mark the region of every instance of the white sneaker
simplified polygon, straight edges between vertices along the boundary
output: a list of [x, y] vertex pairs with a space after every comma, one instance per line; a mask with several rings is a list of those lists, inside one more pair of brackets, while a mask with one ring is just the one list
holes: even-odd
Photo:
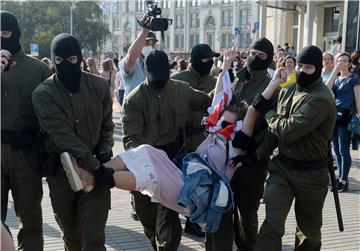
[[60, 157], [62, 165], [66, 173], [68, 180], [73, 191], [77, 192], [81, 190], [85, 192], [90, 192], [93, 188], [93, 186], [91, 185], [84, 187], [84, 186], [80, 177], [78, 173], [76, 172], [75, 167], [77, 164], [76, 160], [67, 152], [63, 152]]

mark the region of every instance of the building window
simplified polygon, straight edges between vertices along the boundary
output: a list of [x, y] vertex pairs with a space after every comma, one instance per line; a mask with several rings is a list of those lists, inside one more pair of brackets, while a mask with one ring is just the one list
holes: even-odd
[[184, 28], [184, 17], [181, 13], [181, 15], [176, 15], [175, 18], [175, 28]]
[[175, 49], [180, 49], [184, 48], [184, 35], [175, 35]]
[[212, 49], [213, 45], [213, 36], [214, 38], [213, 34], [207, 34], [207, 38], [206, 42]]
[[185, 0], [177, 0], [177, 7], [180, 8], [184, 6], [184, 1], [187, 1]]
[[240, 25], [244, 25], [249, 24], [250, 20], [250, 10], [240, 10], [239, 13], [239, 19]]
[[193, 28], [198, 28], [200, 24], [199, 13], [192, 13], [190, 16], [190, 27]]
[[125, 11], [128, 12], [129, 12], [129, 1], [125, 1]]
[[215, 26], [215, 21], [213, 17], [211, 16], [210, 15], [207, 19], [206, 25], [209, 26]]
[[340, 7], [332, 7], [330, 8], [324, 8], [324, 35], [326, 36], [337, 35], [339, 30], [339, 23], [340, 11]]
[[197, 44], [199, 44], [199, 35], [197, 34], [193, 34], [195, 35], [190, 35], [189, 40], [189, 47], [191, 48], [195, 46]]
[[228, 18], [227, 11], [223, 11], [222, 14], [222, 26], [227, 26], [228, 19], [226, 18]]
[[222, 26], [231, 26], [233, 21], [232, 11], [223, 11], [222, 14]]

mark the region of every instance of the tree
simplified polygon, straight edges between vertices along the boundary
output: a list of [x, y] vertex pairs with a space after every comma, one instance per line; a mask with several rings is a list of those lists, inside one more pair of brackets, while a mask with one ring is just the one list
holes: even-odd
[[[39, 43], [39, 57], [50, 57], [50, 47], [52, 39], [59, 33], [70, 33], [70, 9], [74, 1], [20, 1], [2, 1], [0, 9], [12, 12], [18, 18], [21, 32], [21, 43], [25, 52], [30, 53], [29, 43]], [[93, 1], [79, 1], [74, 4], [73, 13], [73, 33], [78, 39], [82, 48], [93, 53], [95, 55], [99, 54], [103, 43], [110, 34], [103, 17], [102, 11], [98, 3]]]

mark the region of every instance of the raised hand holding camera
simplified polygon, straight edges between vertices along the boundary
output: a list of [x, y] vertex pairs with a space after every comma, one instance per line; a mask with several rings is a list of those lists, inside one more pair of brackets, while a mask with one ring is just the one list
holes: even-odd
[[139, 25], [144, 28], [146, 28], [153, 31], [166, 31], [168, 28], [172, 23], [172, 19], [164, 18], [161, 17], [162, 11], [160, 7], [158, 7], [157, 3], [153, 1], [146, 1], [146, 3], [148, 7], [148, 11], [141, 20], [138, 20]]

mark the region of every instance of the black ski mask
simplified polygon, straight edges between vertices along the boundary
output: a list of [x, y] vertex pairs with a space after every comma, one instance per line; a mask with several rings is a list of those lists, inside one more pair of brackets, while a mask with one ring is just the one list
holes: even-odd
[[303, 64], [309, 64], [315, 66], [315, 72], [311, 74], [306, 74], [305, 72], [301, 71], [296, 71], [297, 82], [299, 86], [304, 87], [310, 85], [320, 78], [321, 74], [322, 66], [322, 53], [321, 51], [318, 47], [311, 45], [302, 49], [298, 55], [297, 60], [298, 63]]
[[21, 33], [19, 27], [18, 22], [15, 16], [11, 13], [10, 12], [1, 10], [0, 12], [1, 18], [1, 31], [10, 31], [13, 33], [12, 34], [9, 38], [5, 38], [1, 37], [1, 49], [7, 50], [13, 55], [15, 54], [21, 49], [20, 40]]
[[[77, 39], [73, 36], [69, 34], [63, 33], [58, 35], [52, 40], [51, 47], [52, 58], [54, 65], [57, 77], [62, 82], [69, 92], [78, 92], [80, 85], [81, 73], [81, 69], [80, 65], [82, 60], [82, 55], [79, 43]], [[71, 63], [66, 59], [74, 55], [78, 57], [78, 60], [76, 64]], [[60, 64], [56, 64], [54, 59], [56, 55], [64, 59]]]
[[170, 68], [169, 61], [168, 57], [165, 52], [157, 50], [154, 50], [149, 53], [145, 59], [145, 68], [144, 68], [148, 83], [158, 89], [163, 89], [170, 78]]
[[259, 50], [267, 54], [267, 59], [263, 60], [261, 59], [257, 56], [249, 56], [247, 60], [247, 69], [249, 73], [254, 72], [252, 71], [264, 70], [268, 68], [271, 63], [273, 59], [274, 51], [272, 43], [267, 39], [265, 38], [260, 38], [259, 40], [255, 41], [255, 42], [251, 47], [251, 49], [254, 49]]
[[207, 62], [202, 62], [202, 59], [209, 58], [218, 57], [221, 55], [220, 54], [213, 51], [212, 50], [207, 44], [198, 44], [192, 48], [191, 55], [191, 65], [194, 70], [202, 76], [205, 76], [209, 74], [214, 63], [212, 59]]

